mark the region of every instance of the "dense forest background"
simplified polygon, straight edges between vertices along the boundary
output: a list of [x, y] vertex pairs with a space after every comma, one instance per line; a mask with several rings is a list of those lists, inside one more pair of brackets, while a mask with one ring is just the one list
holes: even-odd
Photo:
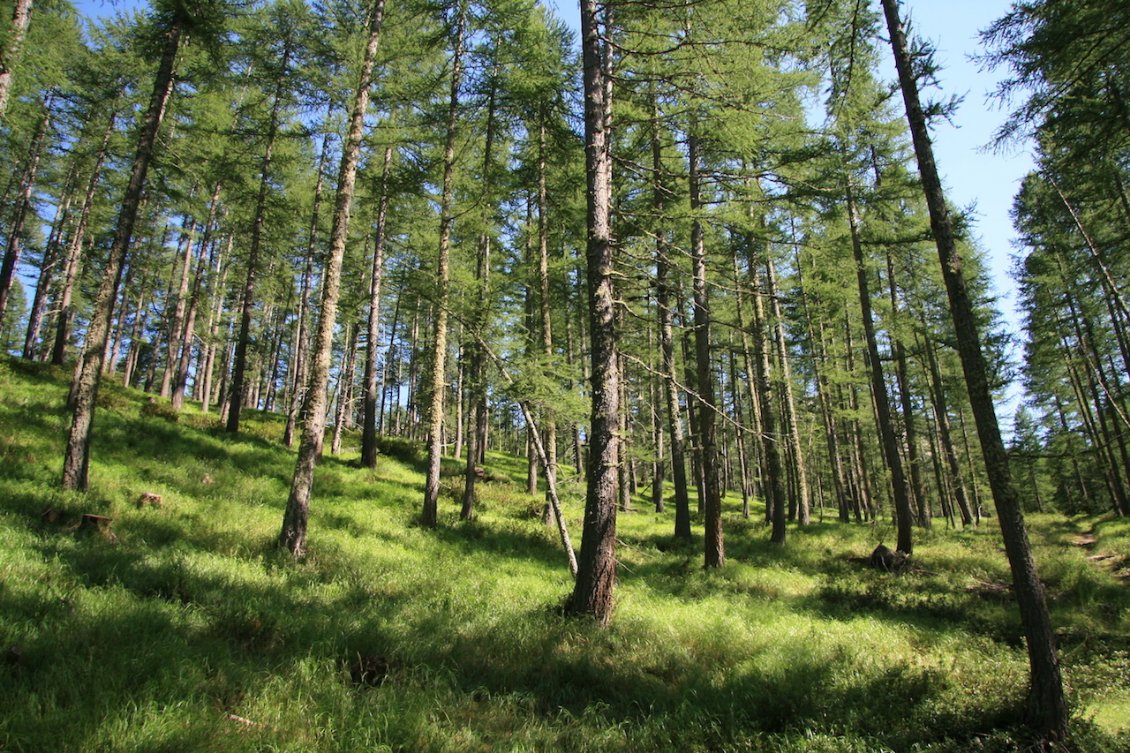
[[[23, 360], [74, 368], [61, 486], [80, 492], [97, 485], [99, 387], [108, 382], [153, 394], [152, 413], [215, 413], [228, 434], [243, 432], [247, 415], [279, 414], [284, 445], [299, 450], [278, 543], [303, 558], [319, 457], [339, 455], [357, 431], [360, 467], [377, 468], [381, 454], [423, 445], [427, 458], [419, 520], [429, 529], [447, 524], [442, 499], [474, 519], [488, 452], [524, 457], [526, 491], [546, 499], [538, 514], [554, 529], [577, 581], [567, 609], [610, 620], [616, 571], [616, 515], [644, 507], [666, 514], [674, 540], [702, 538], [707, 569], [726, 564], [723, 521], [761, 516], [775, 545], [816, 521], [871, 526], [885, 569], [901, 569], [931, 528], [971, 529], [999, 520], [1031, 663], [1027, 721], [1048, 740], [1064, 739], [1068, 719], [1047, 608], [1024, 529], [1024, 512], [1130, 516], [1130, 309], [1127, 305], [1130, 136], [1128, 8], [1112, 0], [1018, 2], [983, 35], [984, 64], [1009, 72], [1000, 93], [1011, 110], [998, 142], [1032, 139], [1036, 163], [1014, 200], [1022, 333], [1003, 330], [968, 217], [945, 200], [928, 141], [929, 123], [952, 115], [954, 102], [930, 99], [938, 74], [929, 45], [906, 31], [895, 0], [778, 0], [581, 3], [581, 37], [533, 0], [274, 0], [167, 0], [91, 23], [66, 0], [6, 2], [0, 34], [0, 242], [0, 347]], [[577, 478], [587, 483], [580, 553], [575, 556], [561, 489]], [[1017, 381], [1024, 397], [1002, 439], [992, 401]], [[879, 59], [893, 53], [899, 80], [883, 80]]]

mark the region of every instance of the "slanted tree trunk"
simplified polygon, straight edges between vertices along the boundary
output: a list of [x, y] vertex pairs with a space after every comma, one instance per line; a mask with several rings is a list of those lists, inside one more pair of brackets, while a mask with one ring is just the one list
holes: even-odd
[[70, 325], [73, 314], [71, 306], [73, 291], [81, 263], [82, 251], [89, 219], [109, 142], [115, 127], [116, 113], [110, 115], [91, 173], [79, 218], [68, 245], [62, 287], [56, 305], [58, 312], [54, 342], [51, 352], [51, 364], [62, 365], [65, 358], [66, 349], [70, 336]]
[[42, 153], [51, 119], [51, 99], [48, 95], [43, 101], [43, 113], [29, 147], [27, 161], [20, 182], [15, 211], [9, 227], [6, 249], [0, 268], [0, 323], [2, 323], [6, 312], [13, 279], [17, 270], [22, 249], [23, 236], [28, 214], [31, 209], [32, 196]]
[[375, 0], [370, 12], [368, 40], [362, 63], [347, 135], [343, 145], [330, 240], [330, 252], [323, 273], [320, 317], [313, 350], [308, 401], [291, 489], [278, 541], [280, 547], [285, 547], [296, 559], [305, 555], [310, 500], [313, 492], [314, 470], [325, 429], [326, 413], [326, 396], [341, 278], [341, 270], [346, 244], [359, 156], [364, 129], [364, 120], [369, 101], [373, 67], [379, 43], [386, 0]]
[[22, 357], [30, 360], [36, 358], [40, 348], [39, 337], [46, 312], [48, 297], [54, 282], [56, 270], [59, 264], [62, 241], [66, 225], [70, 222], [71, 207], [77, 174], [77, 165], [72, 163], [67, 173], [60, 199], [45, 247], [28, 320], [22, 352]]
[[966, 285], [942, 186], [935, 163], [926, 120], [918, 95], [917, 84], [904, 28], [899, 17], [897, 0], [882, 0], [900, 84], [942, 269], [966, 382], [986, 468], [1013, 577], [1013, 584], [1025, 631], [1030, 667], [1030, 684], [1027, 713], [1031, 726], [1050, 741], [1062, 741], [1067, 735], [1068, 717], [1054, 635], [1043, 590], [1031, 552], [1018, 496], [1011, 480], [1008, 458], [1000, 433], [988, 379], [988, 369], [982, 352], [971, 300]]
[[581, 27], [583, 67], [587, 214], [587, 268], [592, 402], [589, 441], [590, 447], [582, 546], [575, 586], [566, 608], [569, 613], [592, 616], [601, 626], [607, 624], [611, 618], [616, 577], [616, 468], [618, 461], [619, 380], [612, 281], [613, 267], [610, 219], [611, 197], [611, 156], [609, 150], [607, 95], [604, 56], [611, 54], [601, 36], [596, 0], [581, 0]]
[[428, 461], [421, 523], [428, 527], [435, 527], [437, 523], [438, 503], [445, 417], [447, 336], [450, 278], [449, 260], [451, 231], [453, 223], [455, 144], [457, 133], [459, 94], [462, 80], [464, 43], [468, 11], [467, 0], [462, 0], [459, 8], [453, 43], [452, 69], [444, 151], [442, 187], [440, 206], [440, 236], [436, 267], [433, 331], [428, 402], [428, 433], [427, 437]]
[[930, 380], [932, 384], [931, 395], [935, 416], [935, 422], [950, 476], [952, 490], [961, 515], [963, 526], [967, 527], [973, 525], [974, 520], [967, 494], [959, 460], [953, 440], [944, 388], [933, 342], [927, 336], [923, 342]]
[[64, 489], [87, 490], [90, 448], [96, 400], [122, 267], [128, 254], [132, 234], [157, 136], [173, 86], [176, 57], [185, 32], [183, 19], [174, 17], [164, 36], [162, 53], [148, 107], [143, 118], [129, 180], [118, 217], [109, 256], [95, 300], [82, 361], [75, 378], [72, 422], [69, 430], [63, 466], [62, 485]]
[[0, 119], [4, 116], [11, 89], [13, 76], [12, 69], [21, 49], [30, 20], [33, 1], [29, 0], [15, 0], [10, 25], [6, 35], [6, 43], [0, 53]]

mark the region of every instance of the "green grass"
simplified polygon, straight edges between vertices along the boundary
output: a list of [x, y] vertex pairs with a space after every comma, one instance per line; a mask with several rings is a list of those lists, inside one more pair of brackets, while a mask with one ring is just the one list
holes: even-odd
[[[446, 479], [438, 530], [418, 526], [423, 480], [413, 447], [392, 443], [374, 473], [357, 467], [356, 437], [341, 458], [327, 457], [317, 470], [308, 559], [296, 565], [274, 547], [295, 459], [279, 444], [283, 424], [275, 417], [250, 413], [242, 436], [230, 437], [195, 407], [177, 419], [139, 393], [105, 385], [99, 402], [90, 493], [65, 493], [56, 489], [66, 426], [66, 372], [0, 360], [0, 651], [0, 751], [916, 751], [1017, 750], [1028, 740], [1018, 721], [1027, 665], [994, 522], [972, 532], [918, 532], [914, 572], [895, 577], [868, 570], [858, 562], [887, 531], [826, 521], [790, 531], [787, 547], [773, 547], [757, 517], [742, 521], [736, 499], [726, 502], [727, 568], [704, 572], [699, 547], [675, 544], [670, 516], [651, 513], [642, 497], [619, 521], [620, 578], [614, 623], [604, 630], [559, 612], [572, 584], [554, 533], [536, 519], [541, 502], [524, 494], [524, 460], [491, 455], [487, 467], [499, 480], [481, 484], [477, 520], [458, 522], [457, 479]], [[1122, 751], [1130, 747], [1130, 604], [1125, 573], [1094, 553], [1130, 554], [1130, 527], [1122, 520], [1034, 515], [1032, 536], [1059, 632], [1079, 751]], [[113, 516], [114, 542], [72, 528], [86, 511]], [[570, 531], [580, 538], [583, 489], [575, 482], [563, 489]], [[144, 490], [163, 495], [163, 507], [139, 509], [134, 502]], [[48, 506], [63, 514], [58, 524], [39, 517]], [[1097, 539], [1090, 548], [1072, 543], [1087, 532]]]

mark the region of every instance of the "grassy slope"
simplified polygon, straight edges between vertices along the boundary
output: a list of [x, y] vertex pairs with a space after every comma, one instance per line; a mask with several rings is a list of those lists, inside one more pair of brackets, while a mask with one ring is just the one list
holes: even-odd
[[[273, 549], [294, 459], [280, 447], [281, 423], [253, 413], [239, 439], [222, 434], [212, 417], [190, 412], [173, 424], [136, 392], [104, 387], [98, 418], [91, 493], [79, 495], [56, 491], [67, 414], [64, 372], [0, 360], [0, 651], [0, 751], [354, 751], [599, 750], [946, 751], [1015, 749], [1023, 738], [1015, 720], [1027, 669], [994, 524], [980, 531], [919, 533], [918, 572], [894, 578], [863, 569], [855, 560], [892, 531], [824, 522], [791, 531], [786, 548], [771, 547], [760, 524], [741, 520], [733, 499], [726, 509], [728, 567], [704, 573], [700, 551], [672, 545], [670, 518], [644, 511], [620, 516], [621, 575], [615, 624], [605, 631], [558, 614], [571, 582], [553, 533], [535, 519], [540, 505], [506, 480], [483, 484], [477, 522], [459, 523], [452, 493], [435, 532], [416, 526], [423, 477], [411, 463], [383, 457], [375, 474], [328, 456], [317, 473], [308, 561], [294, 565]], [[1033, 535], [1059, 627], [1081, 751], [1130, 749], [1130, 594], [1112, 559], [1089, 563], [1087, 556], [1107, 552], [1130, 557], [1130, 526], [1122, 521], [1034, 516]], [[83, 511], [111, 515], [117, 543], [68, 528]], [[581, 489], [567, 488], [570, 529], [580, 536]], [[143, 490], [163, 494], [162, 509], [138, 509], [134, 502]], [[491, 471], [520, 478], [520, 462], [495, 456]], [[63, 524], [48, 524], [38, 515], [48, 505], [65, 512]], [[1089, 549], [1071, 543], [1093, 530], [1097, 540]]]

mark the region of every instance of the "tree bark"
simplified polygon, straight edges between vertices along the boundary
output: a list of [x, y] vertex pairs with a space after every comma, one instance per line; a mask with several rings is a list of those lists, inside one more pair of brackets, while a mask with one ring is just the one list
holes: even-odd
[[56, 305], [59, 311], [54, 341], [51, 353], [51, 363], [55, 365], [63, 365], [70, 334], [70, 326], [72, 314], [71, 303], [74, 288], [81, 262], [82, 250], [88, 223], [109, 142], [115, 127], [116, 113], [112, 113], [107, 124], [91, 173], [78, 222], [69, 241], [62, 288]]
[[394, 148], [389, 144], [384, 149], [380, 194], [375, 232], [374, 252], [371, 269], [369, 308], [367, 323], [365, 371], [364, 376], [365, 387], [363, 412], [361, 463], [364, 468], [376, 468], [377, 452], [377, 417], [378, 383], [377, 358], [380, 328], [380, 308], [386, 235], [387, 212], [389, 203], [389, 177]]
[[148, 107], [143, 119], [129, 180], [118, 217], [108, 260], [95, 300], [84, 353], [75, 379], [72, 423], [69, 430], [63, 466], [62, 485], [64, 489], [85, 491], [88, 485], [90, 446], [97, 394], [121, 271], [129, 250], [130, 242], [157, 136], [173, 87], [176, 57], [184, 34], [183, 20], [175, 17], [164, 35], [163, 49]]
[[[287, 78], [285, 74], [280, 74], [274, 93], [265, 136], [266, 140], [260, 166], [260, 179], [247, 258], [247, 269], [242, 292], [239, 332], [235, 350], [226, 427], [227, 432], [236, 434], [239, 430], [241, 411], [247, 389], [248, 352], [251, 346], [252, 335], [251, 331], [259, 269], [259, 262], [267, 199], [270, 191], [272, 162], [279, 126], [280, 115]], [[283, 72], [288, 71], [293, 42], [289, 36], [284, 43], [280, 68]]]
[[619, 406], [619, 380], [612, 281], [613, 267], [610, 219], [611, 195], [611, 160], [606, 106], [607, 96], [604, 56], [610, 55], [606, 41], [601, 38], [596, 0], [580, 0], [583, 67], [586, 176], [587, 271], [590, 333], [591, 393], [590, 448], [582, 545], [575, 586], [567, 605], [567, 612], [591, 616], [603, 626], [611, 619], [616, 575], [616, 468], [619, 458], [617, 433]]
[[183, 406], [195, 336], [195, 326], [210, 260], [209, 248], [214, 255], [212, 241], [223, 181], [216, 181], [210, 203], [209, 214], [201, 240], [191, 293], [180, 339], [182, 343], [175, 370], [171, 399], [173, 409], [180, 410]]
[[988, 380], [988, 370], [981, 348], [971, 300], [966, 286], [941, 183], [935, 164], [926, 119], [921, 106], [905, 32], [899, 16], [897, 0], [882, 0], [907, 115], [931, 220], [931, 226], [938, 250], [972, 408], [1013, 578], [1013, 583], [1026, 635], [1031, 676], [1028, 700], [1028, 720], [1035, 730], [1051, 741], [1062, 741], [1067, 735], [1068, 717], [1054, 635], [1042, 585], [1037, 574], [1018, 498], [1011, 479], [1007, 454], [1000, 434]]
[[700, 403], [698, 417], [699, 441], [701, 448], [705, 518], [704, 523], [705, 567], [718, 568], [725, 564], [723, 532], [721, 514], [721, 492], [719, 485], [715, 390], [710, 339], [710, 311], [704, 231], [699, 214], [702, 210], [699, 141], [696, 135], [689, 135], [688, 139], [690, 208], [692, 213], [691, 248], [693, 283], [693, 313], [697, 384]]
[[447, 331], [450, 279], [449, 261], [451, 232], [454, 221], [453, 217], [455, 148], [457, 132], [459, 98], [463, 69], [464, 42], [468, 13], [467, 0], [461, 0], [454, 34], [452, 68], [443, 163], [442, 191], [440, 205], [440, 220], [439, 245], [436, 265], [433, 331], [428, 402], [428, 432], [427, 436], [428, 462], [421, 522], [427, 527], [436, 527], [444, 432], [446, 387]]
[[[692, 537], [688, 485], [686, 476], [685, 443], [677, 384], [673, 329], [672, 294], [670, 279], [670, 249], [666, 231], [662, 226], [656, 231], [655, 240], [657, 326], [661, 358], [662, 388], [667, 411], [667, 419], [670, 442], [671, 465], [675, 499], [674, 537], [687, 540]], [[652, 149], [653, 195], [652, 199], [658, 222], [663, 223], [670, 191], [663, 181], [664, 172], [662, 146], [660, 139], [658, 115], [653, 112], [651, 143]]]
[[4, 116], [9, 98], [12, 84], [13, 74], [12, 69], [19, 55], [30, 21], [31, 12], [33, 4], [32, 0], [15, 0], [5, 48], [0, 53], [0, 119]]
[[784, 320], [780, 306], [776, 272], [771, 253], [766, 252], [766, 276], [771, 311], [773, 318], [775, 334], [775, 342], [781, 374], [780, 379], [785, 429], [788, 435], [796, 481], [796, 501], [799, 525], [808, 525], [810, 521], [810, 495], [807, 477], [807, 470], [801, 442], [799, 424], [793, 391], [792, 378], [784, 327]]
[[305, 555], [310, 501], [313, 493], [314, 471], [324, 432], [326, 417], [326, 389], [332, 352], [342, 268], [366, 113], [369, 101], [373, 67], [379, 43], [386, 0], [374, 0], [369, 19], [369, 35], [362, 63], [347, 135], [342, 151], [330, 241], [330, 253], [323, 273], [320, 317], [314, 345], [307, 408], [290, 492], [278, 541], [280, 547], [285, 547], [296, 559]]
[[8, 238], [4, 257], [0, 267], [0, 323], [2, 323], [6, 312], [11, 289], [22, 251], [23, 236], [28, 214], [31, 209], [32, 196], [42, 152], [51, 120], [51, 99], [49, 95], [43, 101], [43, 113], [28, 149], [28, 157], [20, 182], [15, 211], [8, 230]]
[[910, 555], [913, 549], [913, 520], [905, 475], [891, 416], [890, 404], [873, 321], [867, 270], [863, 253], [860, 216], [850, 176], [845, 174], [844, 183], [847, 202], [852, 246], [855, 263], [861, 315], [868, 357], [872, 391], [885, 461], [891, 476], [891, 485], [894, 499], [897, 530], [897, 551]]

